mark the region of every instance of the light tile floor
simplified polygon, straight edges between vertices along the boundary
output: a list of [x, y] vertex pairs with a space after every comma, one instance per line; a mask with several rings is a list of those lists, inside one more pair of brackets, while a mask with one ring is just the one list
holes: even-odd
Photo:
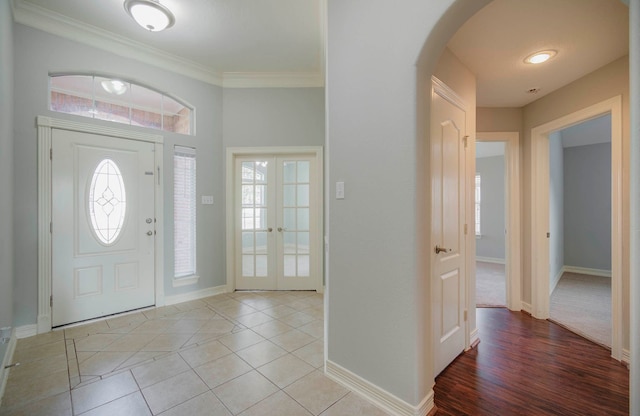
[[13, 359], [21, 365], [11, 368], [0, 410], [0, 415], [82, 415], [87, 416], [110, 415], [184, 415], [299, 416], [320, 415], [324, 416], [353, 415], [382, 416], [387, 414], [323, 375], [323, 297], [313, 292], [237, 292], [184, 303], [141, 311], [19, 340]]

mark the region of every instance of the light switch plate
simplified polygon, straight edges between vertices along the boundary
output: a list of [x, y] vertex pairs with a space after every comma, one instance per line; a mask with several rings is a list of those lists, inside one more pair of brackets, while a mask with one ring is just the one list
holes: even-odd
[[345, 193], [344, 182], [336, 182], [336, 199], [344, 199], [345, 197]]
[[213, 196], [205, 195], [203, 195], [202, 198], [202, 204], [205, 205], [212, 205], [213, 203]]

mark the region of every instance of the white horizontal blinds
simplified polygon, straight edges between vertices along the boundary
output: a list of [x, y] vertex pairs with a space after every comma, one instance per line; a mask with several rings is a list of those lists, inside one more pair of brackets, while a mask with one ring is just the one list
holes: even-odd
[[174, 151], [174, 275], [177, 278], [196, 275], [196, 149], [188, 147], [175, 146]]

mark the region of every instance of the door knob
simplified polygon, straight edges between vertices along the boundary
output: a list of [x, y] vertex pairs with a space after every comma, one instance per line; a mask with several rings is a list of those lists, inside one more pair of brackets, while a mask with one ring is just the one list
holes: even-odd
[[278, 229], [276, 229], [280, 232], [288, 230], [287, 229], [282, 227], [278, 227]]
[[445, 248], [444, 248], [437, 245], [435, 247], [435, 253], [438, 254], [442, 252], [450, 252], [453, 250]]
[[268, 233], [269, 232], [272, 232], [274, 230], [272, 229], [274, 228], [271, 227], [267, 228]]
[[146, 221], [147, 224], [151, 224], [153, 222], [152, 218], [147, 218]]
[[149, 236], [152, 236], [153, 235], [153, 231], [150, 230], [149, 232], [148, 230], [146, 234]]

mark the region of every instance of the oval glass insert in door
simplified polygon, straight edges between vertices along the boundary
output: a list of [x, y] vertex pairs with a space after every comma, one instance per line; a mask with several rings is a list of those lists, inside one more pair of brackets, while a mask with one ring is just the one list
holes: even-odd
[[93, 232], [96, 238], [104, 245], [111, 245], [116, 242], [124, 225], [126, 214], [126, 194], [125, 187], [121, 172], [117, 164], [111, 159], [107, 158], [102, 160], [96, 168], [91, 179], [88, 195], [88, 209]]

